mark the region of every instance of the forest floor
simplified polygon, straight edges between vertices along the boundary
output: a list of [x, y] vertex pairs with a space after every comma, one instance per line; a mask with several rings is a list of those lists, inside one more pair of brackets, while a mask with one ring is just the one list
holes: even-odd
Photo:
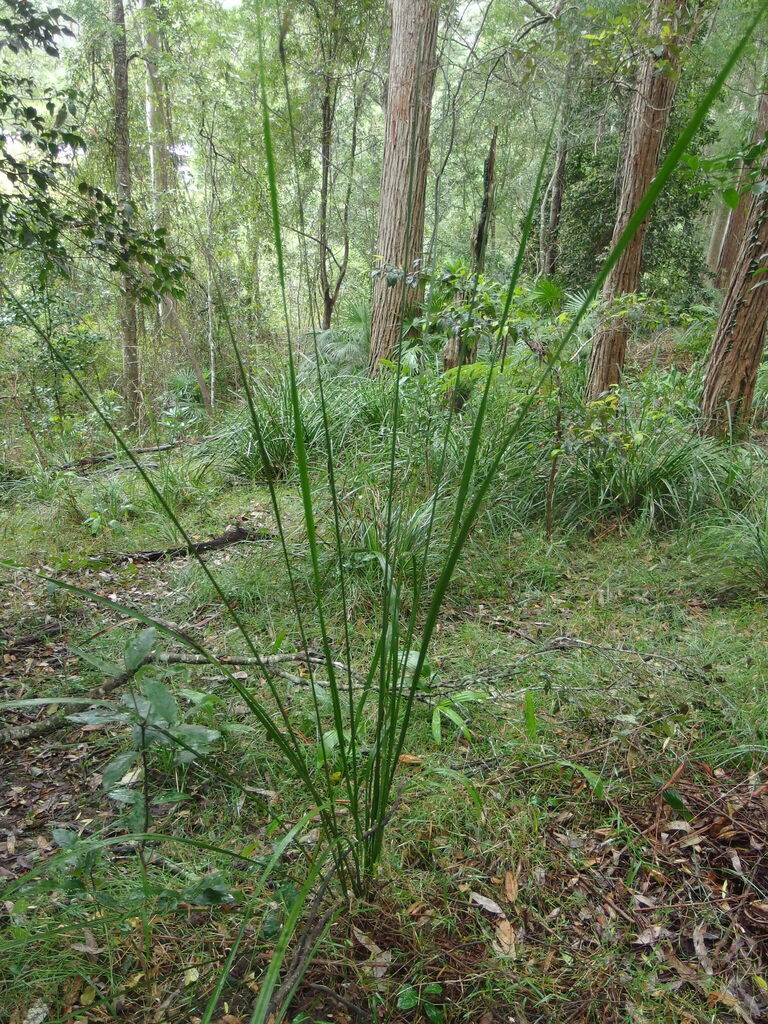
[[[419, 706], [402, 766], [403, 793], [389, 831], [386, 857], [369, 897], [336, 904], [330, 927], [293, 1002], [291, 1021], [471, 1021], [479, 1024], [760, 1021], [768, 1017], [768, 784], [760, 763], [766, 751], [768, 631], [763, 601], [705, 587], [696, 564], [695, 536], [652, 535], [644, 528], [613, 523], [596, 536], [544, 539], [537, 531], [475, 538], [449, 595], [433, 647], [436, 675], [447, 692], [473, 690], [475, 698], [461, 707], [469, 735], [444, 720], [437, 741], [432, 706]], [[151, 831], [197, 840], [238, 857], [159, 840], [142, 850], [122, 841], [125, 807], [102, 790], [103, 766], [127, 748], [127, 727], [112, 723], [77, 725], [0, 747], [0, 869], [7, 926], [0, 937], [0, 1018], [14, 1024], [59, 1021], [196, 1022], [242, 924], [247, 940], [229, 969], [215, 1020], [225, 1024], [248, 1022], [261, 968], [271, 954], [293, 878], [289, 861], [282, 882], [252, 905], [253, 864], [304, 808], [301, 792], [227, 686], [209, 667], [157, 667], [195, 721], [222, 731], [223, 739], [207, 760], [179, 768], [161, 751], [123, 783], [153, 789]], [[243, 650], [198, 568], [183, 556], [143, 563], [90, 556], [167, 546], [173, 539], [157, 516], [129, 516], [120, 536], [88, 527], [58, 499], [0, 511], [0, 535], [6, 556], [26, 567], [6, 570], [0, 605], [0, 700], [46, 699], [44, 705], [6, 710], [4, 726], [20, 725], [58, 713], [105, 678], [98, 661], [119, 662], [135, 626], [129, 615], [49, 585], [48, 575], [183, 629], [222, 655]], [[263, 530], [263, 536], [215, 551], [207, 557], [229, 600], [269, 651], [276, 636], [296, 630], [261, 488], [242, 486], [203, 496], [183, 516], [196, 538], [212, 537], [238, 522]], [[364, 664], [374, 611], [361, 592], [354, 609], [355, 634]], [[46, 876], [47, 859], [70, 843], [70, 863]], [[35, 870], [47, 881], [35, 890], [14, 889], [16, 880]], [[86, 840], [98, 834], [112, 842], [95, 853]], [[304, 695], [288, 693], [300, 713]]]

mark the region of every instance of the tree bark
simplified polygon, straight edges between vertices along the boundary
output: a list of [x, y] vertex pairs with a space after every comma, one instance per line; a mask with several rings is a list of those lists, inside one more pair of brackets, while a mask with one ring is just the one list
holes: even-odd
[[157, 10], [155, 0], [142, 0], [145, 53], [145, 65], [147, 73], [145, 102], [153, 215], [158, 223], [166, 228], [170, 213], [169, 206], [172, 172], [169, 149], [169, 137], [165, 89], [157, 62], [161, 51], [161, 39], [157, 21]]
[[498, 126], [494, 130], [484, 166], [484, 179], [483, 196], [479, 218], [471, 242], [472, 268], [474, 274], [481, 274], [484, 269], [486, 251], [491, 219], [493, 215], [493, 209], [495, 189], [495, 172]]
[[[618, 210], [611, 245], [615, 245], [635, 212], [640, 201], [658, 170], [661, 150], [675, 93], [684, 50], [691, 41], [700, 23], [701, 0], [652, 0], [651, 35], [662, 38], [662, 29], [668, 29], [661, 52], [649, 52], [640, 66], [631, 105], [625, 151], [620, 178]], [[625, 316], [610, 316], [597, 330], [591, 348], [585, 397], [588, 402], [597, 399], [619, 381], [623, 369], [629, 326]], [[641, 278], [641, 268], [647, 223], [647, 217], [623, 251], [603, 285], [601, 300], [606, 304], [625, 294], [638, 291]]]
[[[483, 194], [479, 217], [470, 240], [472, 274], [478, 275], [483, 272], [488, 238], [493, 215], [493, 208], [495, 189], [495, 172], [498, 128], [494, 128], [488, 154], [484, 163]], [[460, 331], [449, 335], [444, 345], [443, 352], [443, 372], [476, 362], [477, 358], [477, 339], [467, 342]], [[457, 291], [454, 301], [457, 306], [463, 303], [466, 297], [462, 291]], [[459, 395], [454, 395], [454, 407], [459, 407]]]
[[[768, 193], [754, 191], [748, 199], [746, 223], [726, 292], [708, 358], [701, 400], [702, 427], [705, 432], [714, 435], [736, 434], [746, 426], [750, 414], [757, 373], [764, 345], [766, 322], [768, 318], [768, 258]], [[758, 123], [768, 116], [768, 92], [764, 91], [761, 96]], [[763, 159], [763, 173], [768, 173], [768, 159]]]
[[[380, 185], [376, 275], [373, 282], [371, 341], [369, 369], [375, 375], [380, 359], [387, 358], [400, 339], [401, 317], [417, 304], [422, 293], [421, 285], [408, 283], [405, 278], [418, 270], [423, 251], [427, 174], [429, 158], [429, 129], [436, 68], [438, 8], [434, 0], [392, 0], [390, 49], [385, 138]], [[399, 275], [393, 284], [387, 280], [391, 269]]]
[[[561, 110], [557, 144], [553, 171], [541, 211], [540, 273], [544, 276], [551, 276], [555, 270], [558, 254], [558, 235], [566, 173], [568, 146], [568, 127], [572, 105], [572, 84], [576, 66], [576, 59], [572, 58], [567, 69], [564, 86], [564, 102]], [[548, 211], [546, 201], [549, 196]]]
[[717, 275], [720, 261], [720, 256], [723, 246], [725, 235], [728, 228], [730, 217], [730, 209], [724, 202], [720, 202], [713, 216], [710, 239], [706, 258], [707, 266], [712, 273]]
[[331, 156], [333, 125], [336, 107], [337, 83], [332, 75], [327, 73], [324, 77], [324, 86], [321, 104], [321, 182], [319, 202], [319, 236], [320, 258], [320, 277], [323, 307], [321, 327], [324, 331], [330, 329], [334, 303], [334, 299], [330, 285], [328, 271], [328, 210], [330, 186]]
[[[123, 0], [112, 0], [114, 104], [116, 192], [119, 204], [125, 212], [130, 213], [131, 191], [128, 72], [125, 18]], [[123, 274], [120, 281], [121, 294], [119, 302], [123, 369], [123, 379], [122, 384], [127, 416], [130, 425], [135, 426], [138, 421], [141, 407], [140, 378], [136, 298], [132, 291], [131, 275]]]
[[541, 263], [541, 268], [543, 276], [551, 276], [555, 270], [558, 253], [558, 235], [563, 193], [564, 189], [567, 155], [567, 144], [562, 130], [556, 152], [554, 171], [552, 176], [548, 218], [545, 226], [543, 251]]
[[[726, 287], [737, 262], [740, 246], [745, 233], [750, 201], [750, 195], [741, 195], [737, 207], [730, 211], [726, 229], [718, 255], [716, 273], [716, 285], [722, 288]], [[768, 130], [768, 106], [764, 101], [764, 93], [758, 102], [758, 106], [752, 142], [756, 143], [762, 140]], [[748, 180], [748, 168], [742, 167], [737, 188], [741, 192]]]

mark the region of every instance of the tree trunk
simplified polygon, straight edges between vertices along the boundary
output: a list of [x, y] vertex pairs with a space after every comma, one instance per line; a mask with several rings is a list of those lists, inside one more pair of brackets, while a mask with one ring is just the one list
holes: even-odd
[[[407, 283], [405, 278], [419, 268], [423, 247], [431, 106], [435, 79], [438, 8], [434, 0], [392, 0], [389, 72], [387, 93], [385, 138], [380, 185], [377, 251], [377, 273], [373, 282], [370, 369], [375, 375], [380, 359], [387, 358], [400, 339], [401, 316], [418, 303], [422, 290], [420, 286]], [[388, 279], [393, 270], [398, 278], [391, 284]]]
[[555, 158], [555, 164], [552, 178], [548, 220], [545, 227], [543, 252], [541, 263], [541, 268], [543, 276], [551, 276], [555, 270], [558, 252], [558, 237], [559, 225], [565, 179], [567, 152], [567, 147], [564, 135], [561, 131]]
[[493, 215], [493, 208], [495, 188], [495, 171], [498, 127], [494, 131], [484, 166], [484, 181], [483, 198], [478, 222], [471, 241], [472, 269], [474, 274], [481, 274], [484, 269], [486, 251], [491, 219]]
[[[660, 55], [650, 51], [640, 67], [631, 104], [625, 152], [621, 169], [618, 210], [611, 245], [615, 245], [635, 212], [640, 201], [658, 170], [662, 145], [675, 93], [684, 50], [691, 41], [699, 24], [701, 5], [698, 0], [652, 0], [651, 36], [665, 39]], [[591, 348], [585, 397], [588, 402], [597, 399], [619, 381], [623, 368], [629, 327], [625, 317], [609, 315], [609, 319], [597, 329]], [[627, 245], [603, 285], [601, 300], [606, 304], [625, 294], [637, 291], [640, 285], [642, 260], [647, 223], [647, 217]]]
[[[541, 210], [540, 245], [540, 271], [543, 276], [551, 276], [555, 270], [558, 253], [558, 240], [559, 226], [566, 172], [568, 145], [568, 127], [572, 105], [572, 83], [577, 61], [573, 57], [567, 69], [564, 86], [564, 100], [560, 115], [560, 120], [553, 172]], [[546, 199], [549, 195], [549, 203], [547, 212]]]
[[[115, 153], [116, 191], [119, 204], [125, 212], [130, 212], [131, 192], [131, 177], [129, 140], [128, 73], [125, 16], [122, 0], [112, 0], [113, 48]], [[121, 295], [119, 300], [123, 373], [122, 385], [128, 421], [134, 427], [138, 421], [141, 405], [136, 298], [133, 293], [130, 275], [123, 274], [120, 281]]]
[[326, 74], [324, 78], [324, 86], [321, 104], [321, 181], [319, 205], [320, 278], [323, 306], [321, 327], [324, 331], [330, 329], [334, 303], [328, 275], [328, 211], [330, 184], [332, 133], [336, 106], [337, 84], [332, 75]]
[[[746, 426], [750, 413], [757, 373], [763, 349], [768, 311], [768, 278], [766, 274], [766, 252], [768, 248], [768, 192], [753, 192], [748, 199], [746, 223], [726, 292], [708, 358], [701, 400], [701, 413], [704, 431], [713, 435], [735, 434]], [[762, 92], [758, 121], [768, 117], [768, 92]], [[763, 173], [768, 173], [768, 159], [763, 160]]]
[[[745, 232], [750, 202], [750, 195], [741, 196], [735, 209], [731, 210], [721, 247], [718, 254], [716, 277], [717, 286], [723, 288], [727, 286], [731, 275], [736, 265], [740, 247]], [[764, 101], [764, 93], [759, 100], [753, 137], [753, 143], [762, 141], [768, 129], [768, 106]], [[740, 192], [748, 182], [748, 168], [742, 166], [738, 187]]]
[[[493, 215], [493, 208], [495, 189], [495, 171], [498, 128], [494, 128], [489, 150], [484, 165], [484, 176], [483, 197], [479, 217], [470, 240], [472, 274], [480, 275], [483, 271], [488, 238]], [[446, 341], [443, 350], [443, 372], [477, 361], [477, 340], [468, 343], [459, 331], [450, 335]], [[458, 306], [462, 304], [467, 296], [458, 290], [453, 301]], [[459, 407], [456, 403], [458, 396], [454, 396], [454, 407]]]
[[164, 85], [158, 68], [158, 59], [161, 49], [161, 41], [157, 23], [157, 13], [155, 0], [142, 0], [145, 53], [145, 65], [147, 73], [145, 102], [153, 216], [159, 225], [167, 227], [170, 213], [169, 205], [172, 171], [168, 146], [169, 136], [165, 105], [166, 101]]
[[713, 216], [710, 239], [706, 258], [707, 266], [712, 273], [717, 275], [725, 236], [728, 227], [730, 216], [730, 209], [724, 202], [720, 202]]

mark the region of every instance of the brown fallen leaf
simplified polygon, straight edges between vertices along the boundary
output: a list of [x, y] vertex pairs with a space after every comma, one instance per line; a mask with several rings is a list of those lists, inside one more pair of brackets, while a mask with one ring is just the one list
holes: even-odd
[[632, 945], [645, 946], [652, 945], [661, 938], [666, 938], [670, 936], [669, 931], [660, 925], [653, 925], [644, 929], [633, 941]]
[[354, 937], [360, 945], [364, 947], [371, 955], [371, 959], [366, 963], [366, 967], [373, 978], [383, 978], [386, 974], [392, 959], [392, 955], [391, 951], [383, 951], [373, 940], [360, 930], [353, 926], [352, 931]]
[[84, 929], [84, 935], [85, 941], [82, 943], [73, 944], [70, 948], [76, 951], [91, 954], [98, 954], [104, 952], [104, 948], [99, 946], [93, 932], [88, 929]]
[[519, 887], [518, 882], [518, 872], [507, 870], [504, 876], [504, 889], [506, 897], [509, 902], [515, 902], [518, 896]]
[[416, 766], [423, 764], [423, 758], [419, 756], [404, 753], [399, 755], [398, 760], [401, 764]]
[[704, 921], [694, 927], [692, 936], [694, 949], [699, 962], [707, 975], [714, 976], [714, 968], [706, 947], [705, 937], [707, 930], [707, 925]]
[[505, 917], [497, 923], [495, 930], [495, 938], [493, 944], [493, 949], [498, 955], [506, 957], [514, 957], [516, 954], [516, 939], [515, 932], [510, 922]]

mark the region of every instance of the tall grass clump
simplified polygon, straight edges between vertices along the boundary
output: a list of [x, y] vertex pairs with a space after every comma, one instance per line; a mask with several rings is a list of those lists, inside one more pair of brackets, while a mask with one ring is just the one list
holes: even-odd
[[608, 517], [640, 518], [653, 527], [662, 528], [681, 525], [707, 508], [728, 508], [745, 500], [749, 488], [750, 464], [746, 451], [707, 437], [702, 437], [690, 423], [668, 414], [654, 414], [646, 405], [624, 400], [617, 392], [589, 405], [585, 416], [571, 425], [564, 442], [560, 473], [555, 488], [555, 505], [562, 520], [569, 523]]
[[708, 516], [693, 533], [690, 543], [690, 553], [701, 570], [702, 582], [720, 592], [755, 595], [768, 593], [768, 503], [762, 497], [743, 510], [731, 510], [718, 516]]

